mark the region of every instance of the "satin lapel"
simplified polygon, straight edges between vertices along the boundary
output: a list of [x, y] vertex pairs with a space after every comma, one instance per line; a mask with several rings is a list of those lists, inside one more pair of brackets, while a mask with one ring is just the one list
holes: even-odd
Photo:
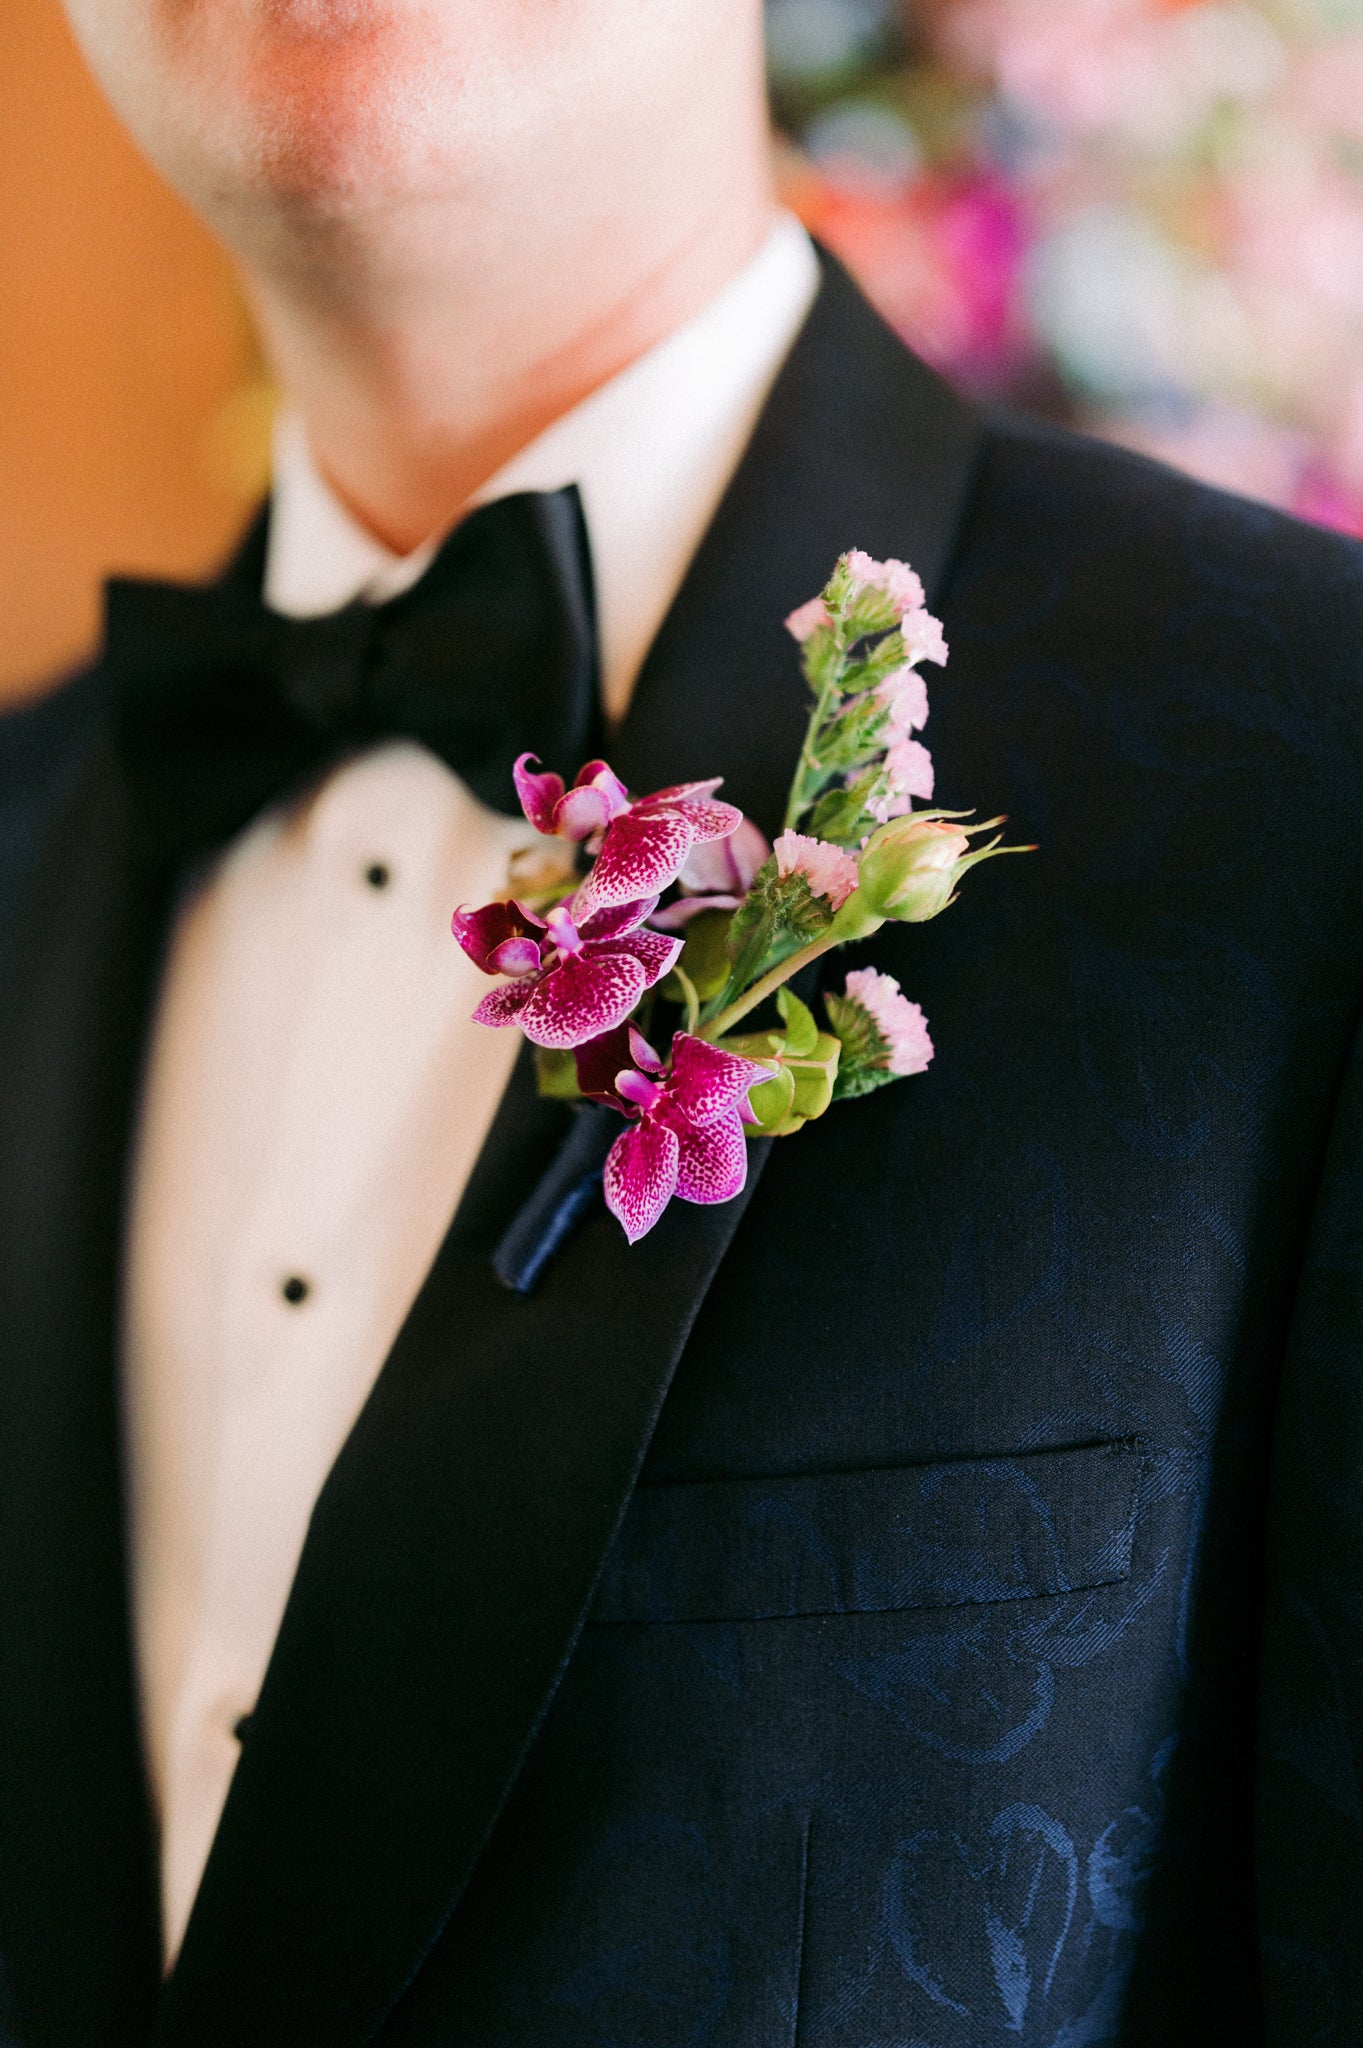
[[[713, 1209], [674, 1204], [654, 1233], [632, 1251], [604, 1212], [585, 1225], [528, 1299], [506, 1293], [491, 1272], [491, 1252], [563, 1139], [563, 1111], [534, 1099], [528, 1062], [521, 1063], [449, 1237], [318, 1503], [275, 1650], [160, 2021], [158, 2048], [354, 2048], [371, 2038], [454, 1909], [563, 1671], [695, 1315], [751, 1197], [760, 1158], [743, 1199]], [[903, 352], [834, 270], [775, 390], [753, 444], [650, 659], [612, 757], [636, 789], [724, 771], [727, 791], [770, 826], [799, 746], [803, 690], [781, 616], [820, 585], [838, 551], [850, 545], [907, 556], [935, 578], [949, 551], [978, 437], [972, 415]]]
[[114, 1363], [124, 1161], [147, 1007], [164, 923], [164, 903], [132, 870], [116, 772], [96, 751], [51, 838], [29, 905], [0, 1020], [0, 1700], [0, 1935], [17, 2033], [27, 2048], [124, 2048], [146, 2040], [161, 1976], [154, 1860], [137, 1730], [124, 1569], [124, 1524]]

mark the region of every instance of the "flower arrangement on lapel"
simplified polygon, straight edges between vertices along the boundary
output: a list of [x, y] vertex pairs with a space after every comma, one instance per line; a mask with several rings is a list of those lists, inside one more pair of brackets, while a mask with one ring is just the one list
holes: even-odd
[[[917, 737], [929, 714], [922, 662], [946, 663], [947, 645], [912, 569], [853, 550], [840, 558], [824, 590], [788, 617], [813, 702], [781, 833], [772, 846], [739, 810], [716, 797], [720, 779], [684, 784], [633, 799], [604, 760], [586, 763], [570, 786], [527, 754], [516, 763], [515, 782], [526, 817], [547, 842], [540, 857], [514, 865], [510, 899], [453, 914], [453, 933], [471, 959], [498, 982], [473, 1014], [488, 1026], [518, 1025], [536, 1047], [541, 1093], [610, 1105], [625, 1121], [605, 1164], [604, 1197], [632, 1243], [651, 1230], [673, 1196], [699, 1204], [731, 1200], [746, 1182], [746, 1135], [790, 1136], [840, 1101], [925, 1070], [934, 1053], [922, 1013], [890, 976], [862, 966], [824, 996], [826, 1030], [789, 982], [830, 950], [868, 937], [889, 920], [919, 923], [947, 909], [966, 870], [1006, 848], [996, 836], [972, 850], [971, 839], [1005, 822], [967, 823], [970, 814], [912, 807], [933, 795], [932, 758]], [[665, 1055], [649, 1043], [667, 1003], [679, 1013]], [[761, 1029], [735, 1031], [766, 1004], [775, 1008]]]

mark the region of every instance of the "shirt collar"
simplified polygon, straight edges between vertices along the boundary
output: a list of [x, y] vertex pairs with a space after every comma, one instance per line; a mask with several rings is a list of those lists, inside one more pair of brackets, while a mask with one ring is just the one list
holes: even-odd
[[[793, 216], [780, 212], [758, 253], [699, 313], [549, 426], [480, 489], [474, 504], [526, 490], [553, 490], [575, 482], [582, 494], [593, 554], [605, 709], [612, 721], [623, 714], [643, 659], [751, 434], [772, 382], [808, 311], [818, 286], [818, 263], [808, 236]], [[293, 617], [317, 616], [358, 598], [379, 603], [412, 586], [440, 544], [437, 536], [406, 556], [396, 556], [357, 522], [336, 497], [312, 459], [299, 417], [286, 408], [275, 425], [272, 505], [264, 585], [266, 603]]]

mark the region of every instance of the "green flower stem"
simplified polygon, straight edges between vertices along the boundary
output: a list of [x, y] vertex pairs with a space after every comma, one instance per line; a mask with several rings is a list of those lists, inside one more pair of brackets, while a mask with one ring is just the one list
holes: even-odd
[[[846, 652], [840, 645], [836, 663], [817, 697], [807, 725], [803, 746], [792, 781], [782, 829], [795, 829], [808, 805], [804, 792], [807, 776], [817, 771], [819, 764], [813, 748], [830, 707], [839, 694], [839, 686], [846, 669]], [[842, 621], [837, 619], [836, 624], [840, 629]]]
[[684, 999], [686, 1014], [685, 1030], [688, 1034], [696, 1035], [700, 1010], [699, 997], [695, 985], [678, 963], [671, 971], [680, 985]]
[[774, 967], [746, 992], [701, 1029], [699, 1035], [705, 1039], [714, 1042], [788, 981], [806, 965], [846, 941], [846, 934], [830, 930]]

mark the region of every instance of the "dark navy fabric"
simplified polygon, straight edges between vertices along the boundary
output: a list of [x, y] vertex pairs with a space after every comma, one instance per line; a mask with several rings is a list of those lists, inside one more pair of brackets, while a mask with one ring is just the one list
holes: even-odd
[[[958, 906], [925, 928], [889, 928], [838, 965], [876, 964], [924, 1005], [938, 1052], [928, 1073], [847, 1105], [770, 1150], [735, 1214], [676, 1208], [635, 1252], [602, 1214], [586, 1220], [524, 1301], [498, 1283], [490, 1260], [564, 1139], [558, 1108], [531, 1102], [521, 1070], [435, 1271], [323, 1496], [187, 1943], [157, 2022], [160, 2048], [895, 2048], [1348, 2048], [1363, 2035], [1363, 1079], [1355, 1046], [1363, 987], [1363, 549], [1071, 436], [998, 418], [976, 426], [934, 589], [952, 659], [929, 677], [940, 802], [998, 812], [1041, 852], [970, 876]], [[836, 279], [659, 646], [617, 756], [636, 789], [711, 770], [770, 828], [799, 707], [790, 652], [729, 678], [749, 606], [775, 618], [812, 587], [789, 533], [877, 549], [910, 555], [955, 441], [946, 397], [901, 433], [922, 377]], [[141, 2048], [148, 2005], [74, 1990], [53, 1961], [81, 1930], [41, 1916], [61, 1877], [34, 1856], [27, 1896], [0, 1870], [16, 2039], [27, 2048]], [[35, 1253], [22, 1286], [0, 1245], [0, 1362], [9, 1380], [97, 1342], [96, 1302], [50, 1338]], [[0, 1816], [9, 1868], [33, 1814], [11, 1782], [22, 1758], [61, 1796], [62, 1773], [0, 1695]], [[42, 1419], [0, 1382], [0, 1439], [13, 1527], [63, 1527], [12, 1450]], [[0, 1102], [0, 1156], [40, 1161], [42, 1122]], [[30, 944], [24, 989], [80, 992]], [[112, 798], [81, 830], [113, 845]]]

